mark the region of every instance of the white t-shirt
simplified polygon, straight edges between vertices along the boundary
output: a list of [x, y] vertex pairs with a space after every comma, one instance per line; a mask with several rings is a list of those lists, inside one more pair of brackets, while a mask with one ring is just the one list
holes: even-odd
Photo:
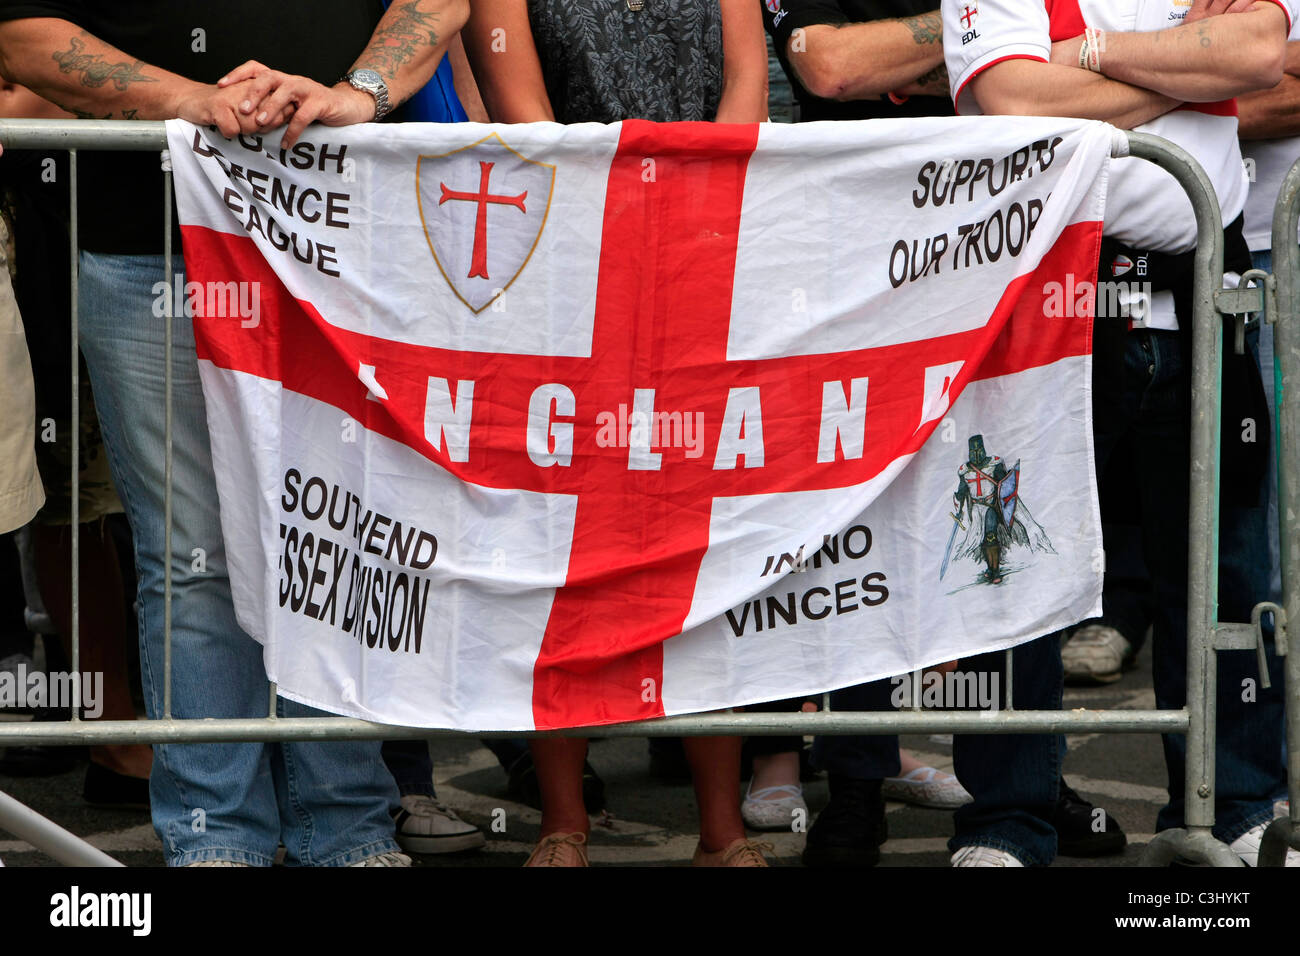
[[[945, 54], [953, 98], [959, 114], [980, 113], [968, 84], [979, 72], [1004, 59], [1025, 58], [1050, 61], [1052, 41], [1080, 35], [1085, 25], [1109, 31], [1152, 31], [1178, 25], [1191, 7], [1188, 0], [942, 0]], [[1113, 163], [1104, 234], [1137, 249], [1177, 254], [1195, 246], [1195, 223], [1189, 199], [1171, 175], [1143, 159], [1125, 158]], [[1248, 184], [1236, 136], [1237, 124], [1235, 99], [1211, 104], [1189, 104], [1136, 128], [1165, 138], [1183, 147], [1204, 167], [1218, 195], [1225, 224], [1236, 218], [1244, 207]], [[1297, 0], [1274, 0], [1287, 14], [1288, 26], [1297, 19]]]
[[[1245, 237], [1252, 251], [1270, 250], [1273, 212], [1283, 178], [1300, 156], [1300, 136], [1281, 139], [1261, 140], [1241, 140], [1240, 147], [1247, 164], [1248, 174], [1253, 164], [1253, 180], [1249, 185], [1245, 206]], [[1300, 17], [1293, 24], [1288, 40], [1300, 42]]]

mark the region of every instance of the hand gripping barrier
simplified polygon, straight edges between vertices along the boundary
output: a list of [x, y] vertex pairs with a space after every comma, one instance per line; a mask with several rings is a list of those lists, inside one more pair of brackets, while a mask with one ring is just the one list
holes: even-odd
[[[1223, 866], [1242, 865], [1234, 853], [1213, 837], [1216, 650], [1262, 647], [1261, 612], [1275, 613], [1278, 653], [1284, 653], [1286, 621], [1300, 615], [1300, 583], [1294, 557], [1300, 554], [1300, 469], [1284, 467], [1287, 460], [1300, 461], [1300, 335], [1294, 316], [1300, 301], [1300, 254], [1295, 243], [1300, 164], [1288, 175], [1273, 227], [1277, 283], [1267, 276], [1263, 287], [1222, 290], [1222, 221], [1213, 189], [1203, 170], [1184, 150], [1156, 136], [1116, 131], [1113, 155], [1141, 157], [1170, 171], [1190, 197], [1197, 219], [1189, 541], [1187, 705], [1179, 710], [1015, 711], [1011, 688], [1011, 651], [1006, 652], [1005, 708], [999, 713], [922, 710], [917, 692], [912, 707], [898, 712], [732, 713], [681, 716], [598, 728], [603, 737], [651, 736], [990, 733], [1173, 733], [1187, 736], [1185, 828], [1160, 832], [1147, 848], [1144, 863], [1164, 866], [1176, 858]], [[1217, 622], [1217, 540], [1221, 335], [1217, 316], [1259, 311], [1273, 294], [1268, 317], [1275, 322], [1285, 395], [1281, 420], [1284, 583], [1286, 611], [1271, 605], [1257, 608], [1252, 625]], [[66, 722], [0, 723], [0, 745], [65, 745], [503, 736], [592, 735], [582, 728], [551, 734], [492, 733], [478, 734], [390, 726], [349, 718], [282, 718], [275, 715], [276, 688], [271, 685], [268, 717], [251, 719], [175, 719], [171, 713], [171, 562], [164, 561], [164, 705], [162, 718], [131, 721], [83, 721], [74, 708]], [[72, 215], [69, 265], [72, 279], [72, 415], [79, 421], [77, 330], [77, 150], [160, 150], [165, 190], [164, 279], [172, 276], [172, 187], [164, 124], [153, 122], [0, 120], [0, 144], [6, 149], [68, 150]], [[0, 826], [64, 863], [95, 866], [116, 865], [108, 856], [0, 792]], [[1300, 792], [1300, 654], [1287, 656], [1290, 793]], [[165, 549], [171, 554], [173, 370], [169, 362], [165, 377]], [[1285, 844], [1298, 845], [1300, 810], [1293, 798], [1290, 819], [1282, 818], [1270, 827], [1260, 859], [1280, 864]], [[79, 633], [78, 537], [72, 536], [72, 632]], [[72, 470], [72, 523], [79, 524], [78, 474]], [[73, 637], [72, 670], [79, 673], [79, 642]], [[72, 462], [78, 461], [78, 433], [73, 428]], [[167, 323], [166, 353], [171, 354], [171, 326]]]

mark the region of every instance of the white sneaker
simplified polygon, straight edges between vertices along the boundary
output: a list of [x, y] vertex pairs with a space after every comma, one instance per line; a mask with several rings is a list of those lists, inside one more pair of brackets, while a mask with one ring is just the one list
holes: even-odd
[[395, 817], [396, 840], [405, 852], [420, 854], [432, 854], [451, 853], [477, 849], [485, 845], [486, 837], [478, 828], [464, 821], [451, 809], [426, 795], [409, 795], [401, 798], [401, 808]]
[[[1229, 845], [1231, 850], [1249, 867], [1254, 867], [1258, 865], [1258, 860], [1263, 834], [1270, 823], [1261, 823], [1240, 836]], [[1284, 863], [1285, 867], [1300, 867], [1300, 851], [1293, 849], [1288, 849]]]
[[887, 778], [882, 781], [881, 794], [884, 799], [901, 802], [917, 807], [948, 810], [955, 809], [973, 801], [973, 797], [964, 789], [955, 776], [929, 766], [917, 768], [902, 777]]
[[804, 822], [808, 820], [808, 809], [799, 784], [775, 786], [752, 791], [752, 782], [741, 806], [741, 815], [746, 825], [752, 829], [762, 831], [791, 830], [798, 813]]
[[990, 847], [975, 845], [962, 847], [952, 855], [951, 866], [956, 867], [1024, 867], [1023, 863], [1011, 853]]
[[1128, 640], [1116, 629], [1105, 625], [1091, 624], [1080, 628], [1071, 636], [1062, 648], [1061, 653], [1065, 679], [1069, 682], [1110, 683], [1119, 680], [1133, 648]]
[[411, 858], [402, 853], [390, 852], [370, 857], [356, 863], [348, 865], [350, 868], [355, 867], [412, 867]]

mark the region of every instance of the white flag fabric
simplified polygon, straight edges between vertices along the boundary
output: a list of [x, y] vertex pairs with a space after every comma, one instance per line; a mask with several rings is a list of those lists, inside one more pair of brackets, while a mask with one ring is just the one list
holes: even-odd
[[1103, 555], [1091, 445], [1090, 349], [1093, 295], [1114, 130], [1101, 124], [1049, 118], [947, 119], [806, 124], [389, 125], [314, 130], [289, 152], [261, 136], [229, 140], [179, 121], [168, 123], [188, 279], [175, 298], [194, 318], [236, 611], [283, 695], [338, 713], [404, 725], [485, 730], [561, 728], [702, 711], [819, 692], [1024, 642], [1099, 613]]

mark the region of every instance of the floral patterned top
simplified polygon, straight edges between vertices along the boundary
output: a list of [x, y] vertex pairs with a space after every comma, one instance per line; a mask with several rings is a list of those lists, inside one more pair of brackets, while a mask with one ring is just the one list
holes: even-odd
[[721, 15], [718, 0], [528, 0], [529, 17], [547, 91], [558, 123], [611, 122], [632, 118], [660, 121], [714, 120], [721, 96], [723, 60]]

